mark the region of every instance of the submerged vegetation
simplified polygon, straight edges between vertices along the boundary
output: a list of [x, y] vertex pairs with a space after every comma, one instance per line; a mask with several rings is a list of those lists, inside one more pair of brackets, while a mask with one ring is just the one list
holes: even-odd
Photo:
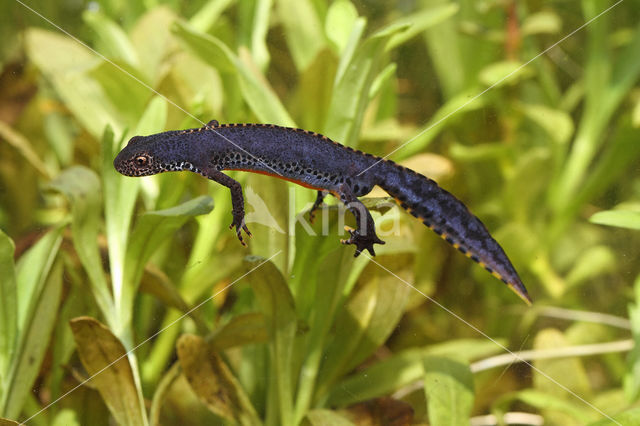
[[[632, 425], [640, 422], [640, 174], [640, 8], [637, 0], [612, 3], [597, 1], [428, 0], [379, 2], [359, 0], [142, 1], [42, 1], [27, 5], [9, 0], [0, 6], [0, 229], [0, 417], [33, 425], [148, 424], [410, 424], [453, 425], [484, 424]], [[138, 180], [121, 176], [112, 167], [113, 158], [130, 136], [200, 126], [213, 118], [221, 122], [260, 122], [311, 129], [349, 146], [390, 158], [433, 178], [464, 201], [485, 222], [518, 269], [535, 303], [527, 308], [508, 289], [401, 210], [374, 198], [368, 200], [386, 243], [373, 260], [339, 244], [341, 210], [334, 204], [324, 209], [310, 231], [300, 219], [316, 197], [313, 191], [265, 176], [231, 172], [244, 186], [252, 238], [244, 249], [227, 228], [231, 220], [229, 190], [190, 173], [170, 173]]]

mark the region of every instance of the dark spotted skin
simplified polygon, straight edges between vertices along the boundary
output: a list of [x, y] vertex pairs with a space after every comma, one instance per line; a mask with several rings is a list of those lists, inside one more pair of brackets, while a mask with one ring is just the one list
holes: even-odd
[[124, 175], [141, 176], [170, 171], [188, 170], [202, 175], [231, 189], [233, 212], [233, 226], [242, 244], [241, 229], [251, 236], [244, 222], [244, 202], [240, 184], [223, 173], [222, 170], [242, 170], [275, 176], [317, 190], [318, 196], [310, 214], [321, 205], [323, 197], [327, 192], [339, 198], [356, 217], [357, 229], [348, 229], [350, 238], [341, 242], [356, 245], [355, 257], [365, 249], [375, 256], [373, 244], [385, 244], [376, 234], [373, 220], [368, 210], [357, 198], [370, 192], [375, 185], [380, 186], [399, 202], [401, 206], [465, 255], [478, 263], [506, 284], [529, 304], [531, 300], [517, 273], [501, 247], [491, 236], [481, 221], [470, 212], [463, 203], [428, 178], [393, 162], [344, 146], [314, 132], [265, 124], [219, 124], [214, 120], [202, 128], [165, 132], [149, 136], [132, 138], [114, 161], [115, 168]]

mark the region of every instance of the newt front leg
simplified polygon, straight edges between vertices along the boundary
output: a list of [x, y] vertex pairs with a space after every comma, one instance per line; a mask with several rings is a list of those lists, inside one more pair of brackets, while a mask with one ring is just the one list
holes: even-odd
[[245, 214], [244, 209], [244, 201], [241, 184], [218, 170], [212, 169], [207, 170], [204, 170], [202, 174], [208, 178], [230, 189], [232, 204], [232, 212], [233, 220], [229, 228], [231, 229], [235, 227], [237, 236], [240, 242], [244, 247], [246, 244], [243, 240], [241, 232], [243, 229], [250, 238], [252, 235], [245, 223], [244, 218]]
[[358, 257], [364, 249], [368, 250], [372, 256], [376, 255], [372, 244], [386, 244], [376, 235], [374, 222], [370, 213], [366, 207], [353, 193], [347, 185], [341, 184], [339, 188], [340, 199], [353, 214], [355, 218], [357, 229], [345, 228], [350, 234], [350, 238], [346, 240], [341, 240], [341, 244], [352, 244], [357, 247], [353, 257]]

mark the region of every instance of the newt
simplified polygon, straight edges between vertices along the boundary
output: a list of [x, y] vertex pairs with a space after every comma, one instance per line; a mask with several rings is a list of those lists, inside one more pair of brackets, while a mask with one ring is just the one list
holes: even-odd
[[531, 300], [525, 287], [504, 251], [480, 220], [458, 199], [425, 176], [391, 161], [339, 144], [320, 134], [310, 131], [267, 124], [221, 124], [213, 120], [201, 128], [164, 132], [147, 136], [134, 136], [113, 161], [115, 169], [125, 176], [145, 176], [165, 172], [186, 170], [199, 174], [229, 188], [231, 193], [233, 219], [229, 229], [234, 228], [238, 238], [243, 245], [242, 231], [252, 236], [244, 221], [244, 202], [241, 184], [222, 172], [226, 170], [238, 170], [274, 176], [318, 191], [310, 216], [321, 205], [326, 193], [330, 193], [346, 205], [356, 219], [357, 229], [345, 228], [351, 235], [341, 243], [355, 245], [355, 257], [365, 249], [375, 256], [373, 244], [385, 244], [377, 235], [371, 214], [358, 198], [367, 194], [378, 184], [408, 212], [462, 253], [477, 263], [508, 286], [529, 305]]

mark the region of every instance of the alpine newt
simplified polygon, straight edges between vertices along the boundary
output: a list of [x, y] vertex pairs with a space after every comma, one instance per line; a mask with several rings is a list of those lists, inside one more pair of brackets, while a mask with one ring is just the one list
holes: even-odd
[[220, 124], [215, 119], [203, 127], [178, 131], [169, 131], [148, 136], [134, 136], [114, 160], [114, 166], [121, 173], [128, 176], [145, 176], [163, 172], [189, 170], [230, 188], [233, 220], [230, 228], [235, 228], [238, 238], [244, 246], [241, 230], [251, 235], [244, 221], [244, 200], [240, 184], [221, 171], [226, 170], [239, 170], [275, 176], [318, 191], [318, 195], [310, 214], [320, 206], [327, 192], [340, 199], [355, 216], [357, 229], [346, 228], [351, 237], [341, 243], [355, 245], [355, 257], [365, 249], [375, 256], [373, 244], [385, 244], [376, 234], [374, 222], [368, 210], [357, 198], [370, 192], [376, 184], [392, 196], [401, 206], [454, 247], [507, 285], [527, 303], [532, 303], [526, 289], [503, 249], [492, 237], [482, 222], [468, 210], [464, 204], [429, 178], [393, 162], [337, 143], [315, 132], [266, 124]]

